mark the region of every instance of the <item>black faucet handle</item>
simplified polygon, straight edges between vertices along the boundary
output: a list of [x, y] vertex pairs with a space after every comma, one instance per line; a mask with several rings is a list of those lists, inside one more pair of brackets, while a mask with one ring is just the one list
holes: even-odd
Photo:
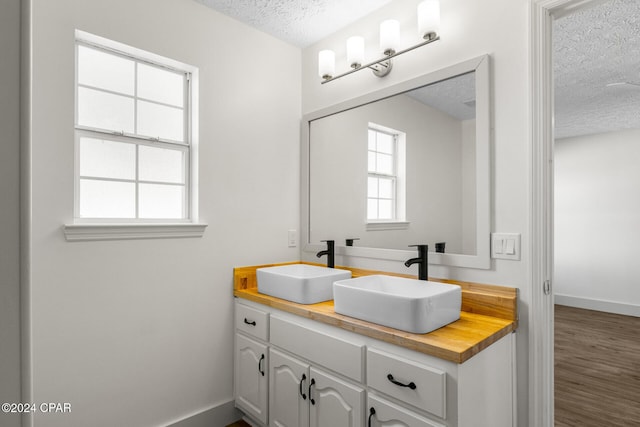
[[359, 240], [361, 239], [359, 238], [348, 238], [345, 240], [346, 246], [353, 246], [354, 241]]

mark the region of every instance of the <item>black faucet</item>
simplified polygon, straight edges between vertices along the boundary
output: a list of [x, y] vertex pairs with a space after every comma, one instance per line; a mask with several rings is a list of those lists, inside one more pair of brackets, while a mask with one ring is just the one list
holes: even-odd
[[418, 276], [419, 280], [428, 280], [428, 245], [424, 244], [419, 245], [410, 245], [409, 247], [418, 247], [418, 257], [409, 259], [405, 262], [405, 266], [408, 267], [415, 263], [419, 263], [419, 272]]
[[326, 242], [327, 244], [327, 249], [319, 252], [315, 255], [319, 258], [324, 255], [327, 255], [327, 267], [330, 268], [334, 268], [335, 262], [335, 249], [334, 251], [335, 241], [333, 240], [324, 240], [321, 242]]

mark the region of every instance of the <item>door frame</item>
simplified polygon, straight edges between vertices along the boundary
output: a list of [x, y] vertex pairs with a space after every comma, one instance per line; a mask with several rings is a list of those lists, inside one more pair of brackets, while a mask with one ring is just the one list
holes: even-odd
[[529, 352], [531, 359], [529, 363], [529, 426], [554, 427], [554, 381], [553, 278], [553, 237], [554, 233], [553, 214], [553, 159], [554, 135], [553, 131], [554, 99], [552, 28], [553, 19], [568, 15], [582, 9], [603, 3], [609, 0], [530, 0], [531, 37], [530, 41], [531, 81], [530, 177], [531, 181], [530, 196], [531, 217], [530, 230], [531, 267], [530, 272], [531, 309], [529, 316]]

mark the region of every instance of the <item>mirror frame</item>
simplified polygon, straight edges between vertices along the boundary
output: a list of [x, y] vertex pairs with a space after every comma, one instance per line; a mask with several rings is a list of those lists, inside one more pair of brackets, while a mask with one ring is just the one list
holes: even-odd
[[[304, 115], [301, 126], [301, 237], [302, 251], [314, 254], [323, 249], [325, 245], [310, 243], [310, 122], [331, 115], [371, 103], [424, 86], [471, 72], [475, 72], [476, 110], [476, 251], [475, 255], [429, 252], [429, 264], [482, 269], [489, 269], [491, 264], [490, 255], [490, 224], [491, 202], [490, 172], [491, 133], [490, 60], [489, 55], [483, 55], [356, 98]], [[405, 250], [351, 246], [347, 247], [336, 242], [335, 255], [404, 262], [416, 254], [414, 250]], [[416, 240], [416, 244], [424, 243]]]

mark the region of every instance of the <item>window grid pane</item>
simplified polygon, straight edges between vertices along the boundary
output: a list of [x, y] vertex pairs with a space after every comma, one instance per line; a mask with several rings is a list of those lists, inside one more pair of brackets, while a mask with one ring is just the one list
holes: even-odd
[[181, 108], [184, 108], [184, 74], [180, 75], [178, 73], [141, 63], [138, 63], [137, 78], [138, 97], [148, 100]]
[[79, 215], [83, 218], [118, 218], [131, 219], [135, 218], [136, 207], [135, 192], [135, 183], [85, 179], [81, 179], [79, 184], [80, 198]]
[[146, 101], [138, 100], [136, 103], [137, 119], [136, 124], [136, 134], [149, 137], [184, 142], [184, 113], [182, 109], [174, 107], [170, 107]]
[[180, 219], [184, 218], [185, 214], [183, 207], [184, 192], [185, 190], [184, 186], [139, 183], [139, 217], [149, 219]]
[[130, 97], [115, 94], [85, 87], [78, 87], [78, 124], [92, 128], [104, 129], [116, 132], [134, 133], [134, 100]]
[[134, 95], [134, 81], [133, 77], [135, 70], [135, 61], [125, 58], [83, 45], [78, 45], [78, 83], [89, 87], [98, 88], [126, 95]]
[[186, 180], [185, 171], [185, 160], [186, 156], [183, 151], [164, 148], [145, 146], [139, 146], [139, 158], [138, 162], [139, 170], [139, 179], [142, 181], [151, 181], [161, 183], [185, 184]]
[[79, 173], [81, 177], [106, 178], [113, 179], [134, 180], [136, 176], [136, 145], [101, 139], [81, 137], [79, 151], [80, 149], [79, 158], [80, 164]]

